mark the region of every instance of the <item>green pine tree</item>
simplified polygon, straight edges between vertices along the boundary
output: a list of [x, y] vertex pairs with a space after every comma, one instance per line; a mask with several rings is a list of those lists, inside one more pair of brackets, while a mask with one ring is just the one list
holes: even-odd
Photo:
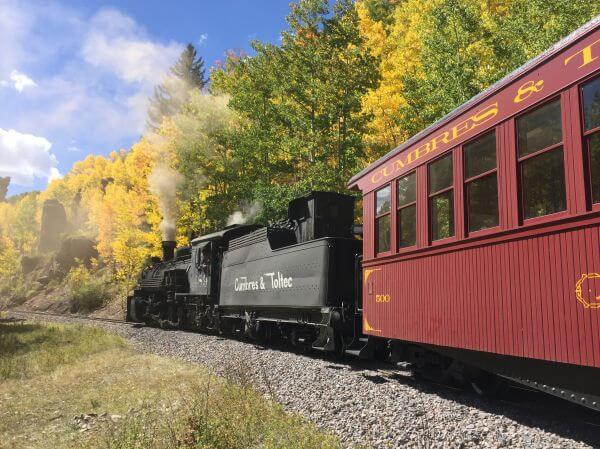
[[197, 55], [196, 50], [192, 44], [188, 44], [185, 50], [183, 51], [175, 65], [171, 67], [170, 72], [162, 83], [155, 87], [153, 96], [150, 101], [147, 124], [150, 129], [155, 129], [159, 128], [164, 117], [169, 117], [179, 112], [181, 108], [189, 99], [190, 92], [196, 89], [201, 90], [206, 86], [205, 70], [203, 58]]

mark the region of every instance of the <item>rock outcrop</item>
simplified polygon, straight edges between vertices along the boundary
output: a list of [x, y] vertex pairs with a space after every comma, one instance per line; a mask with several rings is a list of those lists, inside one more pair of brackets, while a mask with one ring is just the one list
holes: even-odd
[[96, 248], [96, 243], [94, 240], [84, 237], [69, 237], [63, 241], [57, 254], [56, 255], [56, 261], [61, 268], [66, 271], [77, 264], [77, 261], [89, 266], [92, 259], [98, 259], [98, 252]]
[[40, 235], [38, 248], [40, 253], [45, 253], [57, 250], [60, 246], [61, 234], [67, 230], [67, 221], [65, 209], [61, 203], [55, 199], [49, 199], [44, 202], [42, 212]]

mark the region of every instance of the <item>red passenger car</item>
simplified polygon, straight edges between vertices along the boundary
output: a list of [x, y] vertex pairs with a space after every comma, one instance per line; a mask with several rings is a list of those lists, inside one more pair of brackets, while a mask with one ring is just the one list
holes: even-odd
[[598, 408], [600, 392], [600, 22], [597, 18], [351, 178], [348, 186], [360, 189], [364, 195], [363, 331], [370, 336], [391, 339], [394, 356], [443, 374], [453, 365], [476, 366], [537, 387], [547, 389]]

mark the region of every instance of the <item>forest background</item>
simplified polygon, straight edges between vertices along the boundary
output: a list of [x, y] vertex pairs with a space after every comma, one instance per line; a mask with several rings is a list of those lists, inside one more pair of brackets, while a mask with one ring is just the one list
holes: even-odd
[[[4, 198], [7, 179], [0, 183], [0, 296], [16, 304], [36, 294], [36, 287], [23, 279], [20, 258], [37, 252], [43, 203], [55, 198], [65, 206], [69, 224], [63, 237], [81, 235], [95, 240], [99, 258], [83, 276], [112, 287], [112, 292], [126, 292], [151, 256], [160, 256], [160, 239], [175, 237], [181, 246], [192, 236], [210, 232], [233, 222], [251, 221], [265, 223], [284, 217], [288, 200], [311, 189], [345, 192], [346, 182], [353, 174], [509, 73], [600, 13], [600, 3], [580, 0], [338, 0], [331, 6], [327, 0], [301, 0], [292, 4], [279, 45], [253, 42], [254, 55], [228, 53], [223, 63], [206, 71], [201, 57], [190, 44], [153, 95], [148, 112], [148, 131], [129, 149], [118, 149], [106, 157], [91, 155], [76, 164], [67, 175], [50, 183], [46, 190]], [[82, 270], [77, 267], [64, 278], [81, 282]]]

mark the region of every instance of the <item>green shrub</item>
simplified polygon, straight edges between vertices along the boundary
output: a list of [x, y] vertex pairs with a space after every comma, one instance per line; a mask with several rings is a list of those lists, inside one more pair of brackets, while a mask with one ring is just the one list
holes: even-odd
[[11, 279], [9, 284], [0, 292], [0, 296], [4, 297], [6, 299], [4, 301], [6, 306], [12, 307], [21, 305], [26, 302], [28, 298], [28, 294], [26, 285], [22, 276], [16, 276]]
[[67, 276], [68, 296], [71, 312], [90, 312], [101, 308], [108, 300], [111, 296], [112, 291], [110, 278], [106, 275], [100, 275], [89, 270], [83, 265], [71, 269]]

